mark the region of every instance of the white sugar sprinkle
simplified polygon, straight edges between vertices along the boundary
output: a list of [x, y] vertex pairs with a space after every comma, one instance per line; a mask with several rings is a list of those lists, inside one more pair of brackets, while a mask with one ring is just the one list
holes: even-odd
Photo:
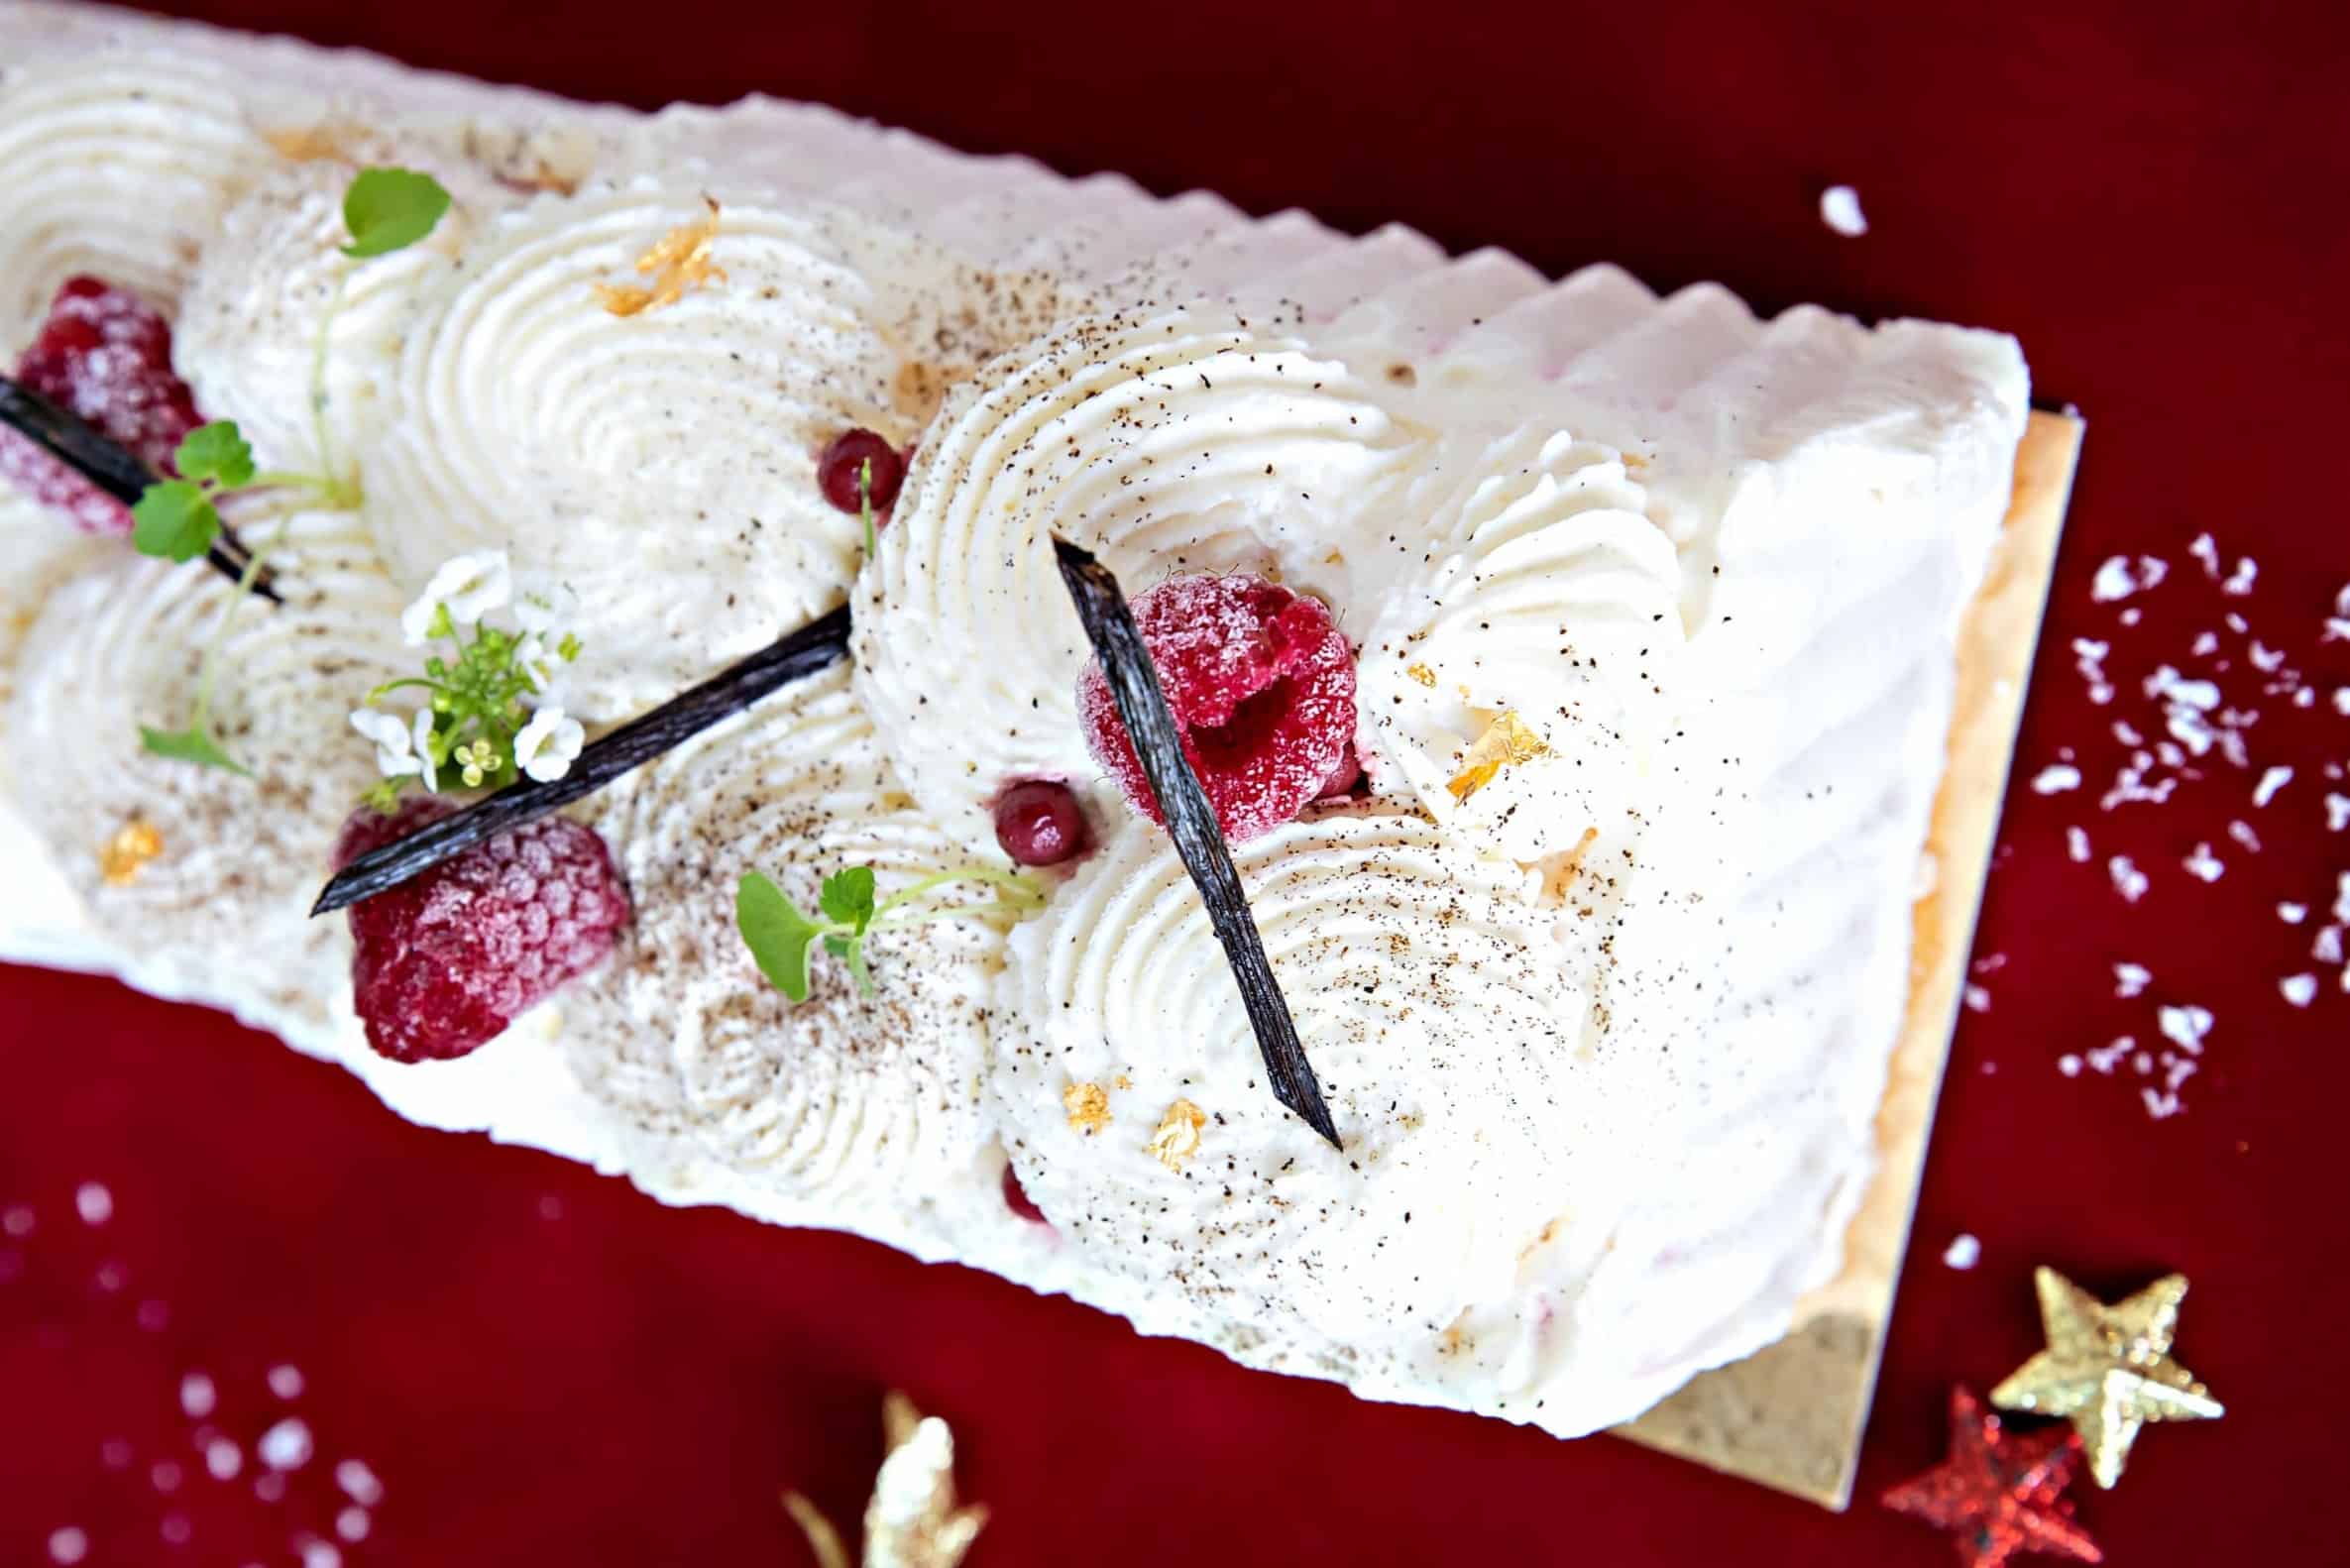
[[2287, 924], [2297, 925], [2305, 919], [2308, 911], [2306, 905], [2293, 902], [2283, 902], [2278, 904], [2277, 911], [2280, 919]]
[[2112, 1074], [2121, 1061], [2130, 1055], [2136, 1048], [2135, 1037], [2123, 1036], [2109, 1043], [2106, 1047], [2094, 1049], [2084, 1055], [2087, 1064], [2097, 1072], [2108, 1075]]
[[282, 1400], [289, 1400], [299, 1398], [304, 1388], [304, 1378], [297, 1368], [289, 1364], [280, 1364], [270, 1369], [267, 1375], [268, 1386], [277, 1397]]
[[2329, 925], [2320, 929], [2312, 946], [2312, 957], [2321, 962], [2336, 964], [2344, 961], [2343, 928]]
[[162, 1538], [168, 1545], [180, 1546], [187, 1544], [192, 1537], [192, 1522], [185, 1513], [175, 1512], [166, 1515], [160, 1523], [159, 1530]]
[[2076, 826], [2067, 828], [2068, 854], [2074, 863], [2087, 863], [2092, 857], [2091, 843], [2085, 831]]
[[365, 1539], [370, 1529], [370, 1516], [364, 1509], [352, 1505], [338, 1512], [335, 1522], [336, 1533], [345, 1541], [355, 1543]]
[[2077, 1077], [2083, 1067], [2082, 1059], [2077, 1055], [2069, 1053], [2060, 1057], [2057, 1064], [2060, 1070], [2067, 1077]]
[[348, 1458], [336, 1464], [334, 1478], [338, 1486], [357, 1503], [368, 1508], [376, 1507], [383, 1499], [384, 1489], [380, 1480], [362, 1460]]
[[36, 1220], [34, 1210], [28, 1206], [17, 1203], [0, 1212], [0, 1232], [12, 1237], [20, 1238], [30, 1234], [34, 1228]]
[[176, 1490], [184, 1479], [180, 1465], [170, 1461], [159, 1461], [151, 1467], [151, 1482], [157, 1492], [168, 1494]]
[[162, 1299], [150, 1298], [140, 1302], [135, 1312], [135, 1321], [141, 1330], [152, 1333], [160, 1333], [168, 1326], [169, 1319], [169, 1306]]
[[2222, 592], [2227, 595], [2241, 597], [2250, 594], [2258, 574], [2257, 564], [2249, 558], [2239, 558], [2234, 572], [2222, 586]]
[[2216, 882], [2225, 873], [2225, 865], [2212, 852], [2208, 843], [2198, 841], [2191, 852], [2182, 862], [2183, 868], [2191, 875], [2206, 883]]
[[2256, 807], [2266, 808], [2284, 786], [2290, 782], [2294, 773], [2291, 766], [2271, 766], [2264, 771], [2253, 793], [2253, 801]]
[[2341, 687], [2334, 690], [2331, 697], [2332, 705], [2337, 713], [2350, 718], [2350, 687]]
[[1865, 234], [1868, 226], [1855, 188], [1845, 184], [1838, 184], [1823, 189], [1819, 202], [1820, 218], [1832, 231], [1845, 238], [1855, 238]]
[[2293, 1006], [2304, 1008], [2310, 1005], [2316, 995], [2318, 983], [2314, 974], [2298, 973], [2280, 980], [2279, 987], [2285, 999]]
[[2254, 852], [2261, 850], [2261, 841], [2252, 828], [2247, 824], [2238, 820], [2232, 820], [2228, 826], [2228, 833], [2231, 840]]
[[53, 1563], [63, 1565], [78, 1564], [85, 1558], [88, 1548], [88, 1537], [82, 1529], [69, 1525], [54, 1529], [48, 1539], [49, 1554]]
[[2036, 794], [2047, 795], [2076, 789], [2081, 783], [2081, 773], [2077, 767], [2064, 764], [2055, 764], [2045, 768], [2033, 779], [2031, 787]]
[[88, 1181], [79, 1185], [75, 1192], [75, 1209], [85, 1225], [102, 1226], [111, 1218], [113, 1213], [113, 1201], [109, 1189], [100, 1182]]
[[2163, 1006], [2158, 1009], [2158, 1024], [2162, 1034], [2191, 1054], [2199, 1055], [2204, 1041], [2213, 1026], [2213, 1014], [2207, 1009], [2192, 1004], [2184, 1006]]
[[2338, 833], [2350, 827], [2350, 798], [2335, 792], [2328, 792], [2324, 799], [2328, 831]]
[[191, 1372], [183, 1375], [180, 1385], [179, 1399], [182, 1411], [192, 1419], [201, 1419], [211, 1414], [216, 1405], [216, 1390], [211, 1378], [200, 1372]]
[[2214, 578], [2218, 577], [2220, 564], [2218, 552], [2212, 536], [2208, 532], [2196, 535], [2188, 547], [2188, 553], [2203, 566], [2207, 575]]
[[254, 1485], [254, 1494], [264, 1502], [275, 1503], [281, 1501], [286, 1494], [286, 1479], [283, 1473], [274, 1471], [267, 1471], [258, 1477]]
[[2150, 887], [2150, 879], [2137, 868], [2128, 856], [2113, 856], [2108, 862], [2109, 872], [2116, 889], [2127, 902], [2136, 903]]
[[312, 1537], [303, 1539], [299, 1544], [301, 1568], [340, 1568], [342, 1560], [341, 1553], [331, 1542]]
[[1959, 1271], [1971, 1270], [1980, 1261], [1981, 1247], [1980, 1240], [1970, 1233], [1960, 1233], [1948, 1245], [1942, 1259], [1949, 1268]]
[[242, 1452], [236, 1443], [224, 1437], [216, 1437], [207, 1442], [204, 1453], [207, 1471], [216, 1480], [225, 1481], [233, 1479], [241, 1471], [243, 1460]]
[[2120, 962], [2112, 966], [2116, 982], [2116, 996], [2127, 999], [2140, 995], [2146, 990], [2153, 976], [2149, 968], [2133, 962]]
[[313, 1441], [308, 1426], [298, 1417], [287, 1417], [274, 1425], [264, 1433], [257, 1446], [258, 1457], [272, 1470], [286, 1471], [297, 1469], [307, 1463], [313, 1454]]
[[1988, 991], [1980, 985], [1968, 984], [1963, 989], [1962, 996], [1963, 1004], [1968, 1010], [1979, 1013], [1986, 1013], [1990, 1010], [1991, 1000]]

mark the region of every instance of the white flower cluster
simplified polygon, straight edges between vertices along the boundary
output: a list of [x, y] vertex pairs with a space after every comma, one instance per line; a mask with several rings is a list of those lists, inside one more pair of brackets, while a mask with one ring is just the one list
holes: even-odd
[[[384, 799], [412, 776], [429, 791], [439, 791], [444, 775], [470, 789], [513, 772], [544, 783], [565, 776], [586, 742], [583, 726], [566, 713], [561, 697], [561, 673], [578, 651], [578, 640], [559, 627], [555, 606], [543, 596], [516, 593], [506, 553], [495, 550], [460, 555], [442, 564], [400, 618], [407, 643], [418, 648], [443, 639], [457, 646], [454, 659], [432, 659], [423, 675], [380, 686], [349, 718], [353, 728], [376, 747]], [[392, 690], [421, 688], [425, 698], [406, 720], [373, 706]], [[509, 612], [513, 629], [488, 624], [499, 612]]]

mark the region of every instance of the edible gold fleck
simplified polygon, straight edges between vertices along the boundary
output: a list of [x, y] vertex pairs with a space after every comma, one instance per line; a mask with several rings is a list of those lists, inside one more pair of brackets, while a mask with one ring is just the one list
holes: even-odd
[[1549, 753], [1548, 745], [1511, 710], [1498, 715], [1466, 752], [1463, 768], [1449, 782], [1447, 788], [1457, 802], [1465, 802], [1492, 781], [1504, 766], [1520, 764]]
[[1063, 1101], [1068, 1125], [1074, 1130], [1087, 1136], [1098, 1133], [1111, 1122], [1107, 1092], [1100, 1084], [1091, 1082], [1071, 1082], [1063, 1091]]
[[726, 280], [727, 274], [711, 260], [711, 250], [719, 229], [720, 204], [706, 196], [707, 216], [673, 229], [635, 259], [634, 272], [654, 279], [653, 285], [596, 283], [592, 285], [605, 308], [615, 316], [628, 317], [678, 300], [693, 286]]
[[160, 832], [145, 821], [135, 819], [115, 833], [100, 849], [99, 868], [104, 882], [114, 886], [126, 886], [133, 882], [145, 866], [163, 852], [164, 844]]
[[1178, 1098], [1171, 1104], [1147, 1146], [1150, 1153], [1172, 1172], [1181, 1173], [1185, 1162], [1197, 1154], [1206, 1117], [1201, 1108], [1186, 1098]]
[[1425, 663], [1414, 663], [1406, 668], [1405, 673], [1410, 679], [1425, 688], [1433, 689], [1437, 684], [1437, 674]]

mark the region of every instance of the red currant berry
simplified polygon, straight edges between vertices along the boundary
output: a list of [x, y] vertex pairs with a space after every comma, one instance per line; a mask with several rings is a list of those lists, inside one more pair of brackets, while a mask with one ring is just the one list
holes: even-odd
[[1064, 784], [1047, 781], [1030, 781], [1012, 785], [997, 799], [993, 814], [997, 840], [1009, 857], [1019, 864], [1037, 866], [1060, 864], [1074, 857], [1088, 846], [1087, 825], [1074, 795]]
[[870, 502], [877, 514], [885, 509], [896, 500], [905, 472], [905, 458], [878, 433], [861, 427], [842, 432], [827, 446], [818, 461], [818, 481], [825, 498], [837, 508], [853, 516], [860, 512], [860, 479], [865, 463], [871, 463]]

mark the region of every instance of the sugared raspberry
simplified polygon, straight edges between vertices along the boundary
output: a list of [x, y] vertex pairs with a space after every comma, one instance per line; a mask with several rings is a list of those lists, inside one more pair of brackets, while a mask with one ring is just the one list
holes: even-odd
[[[464, 851], [414, 879], [351, 907], [355, 1005], [374, 1051], [403, 1063], [464, 1057], [504, 1030], [515, 1016], [608, 955], [630, 912], [629, 900], [600, 836], [566, 817], [548, 817]], [[336, 869], [368, 850], [404, 836], [453, 808], [430, 797], [413, 797], [390, 815], [364, 807], [346, 823], [333, 851]]]
[[839, 510], [854, 515], [860, 512], [860, 474], [864, 463], [871, 462], [870, 501], [876, 514], [886, 509], [896, 500], [904, 476], [907, 460], [878, 433], [861, 427], [842, 432], [827, 446], [818, 461], [818, 480], [825, 498]]
[[1060, 864], [1077, 855], [1088, 846], [1086, 823], [1073, 793], [1063, 784], [1048, 781], [1027, 781], [1009, 787], [997, 800], [992, 813], [998, 844], [1015, 863], [1038, 866]]
[[1351, 739], [1343, 751], [1339, 764], [1324, 782], [1318, 798], [1326, 800], [1350, 797], [1363, 780], [1363, 770]]
[[[50, 314], [16, 372], [18, 382], [66, 408], [165, 475], [174, 474], [173, 455], [184, 436], [202, 422], [189, 389], [171, 369], [171, 330], [161, 314], [137, 296], [90, 277], [75, 277], [58, 289]], [[133, 523], [127, 507], [56, 461], [26, 437], [0, 426], [0, 479], [69, 515], [84, 532], [128, 533]]]
[[[1175, 577], [1136, 598], [1131, 608], [1175, 718], [1184, 730], [1184, 750], [1229, 840], [1242, 841], [1290, 819], [1324, 792], [1350, 746], [1355, 727], [1356, 674], [1353, 653], [1325, 606], [1253, 576]], [[1096, 659], [1079, 676], [1078, 705], [1090, 749], [1136, 810], [1156, 822], [1164, 821]]]
[[1027, 1193], [1020, 1181], [1013, 1167], [1007, 1164], [1002, 1177], [1001, 1190], [1007, 1206], [1013, 1213], [1025, 1220], [1050, 1227], [1050, 1222], [1042, 1210]]

